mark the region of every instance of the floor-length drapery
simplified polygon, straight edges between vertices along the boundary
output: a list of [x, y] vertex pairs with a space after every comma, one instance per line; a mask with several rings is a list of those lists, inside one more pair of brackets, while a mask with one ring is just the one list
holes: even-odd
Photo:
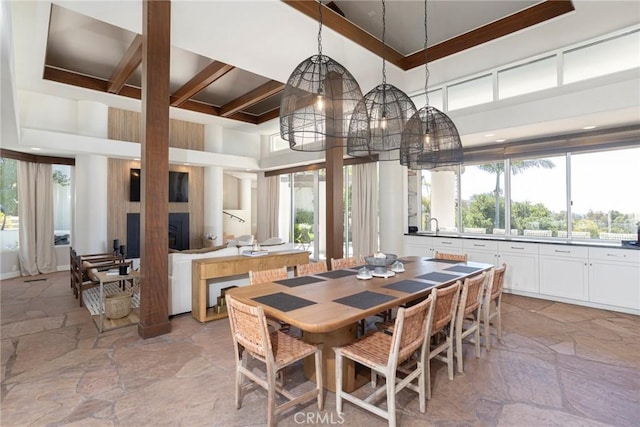
[[19, 161], [17, 170], [18, 180], [18, 212], [20, 220], [19, 231], [19, 254], [21, 274], [25, 276], [56, 271], [57, 263], [55, 254], [52, 185], [52, 165]]
[[279, 216], [279, 175], [265, 177], [267, 190], [267, 202], [266, 211], [267, 223], [266, 238], [279, 237], [279, 228], [278, 224]]
[[378, 250], [378, 192], [377, 163], [373, 162], [368, 163], [353, 165], [352, 182], [352, 238], [353, 254], [358, 260], [361, 256], [370, 255]]

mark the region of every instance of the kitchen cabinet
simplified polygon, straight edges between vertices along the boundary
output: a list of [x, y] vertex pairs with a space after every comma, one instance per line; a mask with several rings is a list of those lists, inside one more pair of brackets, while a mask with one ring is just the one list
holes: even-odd
[[498, 265], [507, 264], [507, 269], [505, 275], [504, 288], [507, 290], [518, 291], [522, 291], [530, 293], [539, 293], [538, 244], [527, 243], [506, 241], [500, 241], [498, 244]]
[[435, 236], [431, 238], [430, 256], [435, 258], [435, 251], [439, 252], [457, 254], [463, 254], [463, 241], [462, 239], [446, 237]]
[[589, 270], [588, 274], [589, 302], [640, 310], [640, 251], [614, 248], [589, 248]]
[[431, 253], [432, 242], [431, 241], [432, 238], [428, 236], [405, 236], [405, 256], [423, 256], [428, 257], [432, 256]]
[[496, 265], [498, 258], [498, 242], [490, 240], [466, 239], [463, 242], [463, 253], [467, 253], [469, 261], [488, 263]]
[[543, 244], [539, 246], [540, 294], [586, 301], [588, 300], [588, 247], [560, 245], [553, 245]]
[[436, 236], [405, 236], [405, 255], [410, 256], [416, 256], [435, 257], [435, 251], [442, 252], [459, 254], [463, 254], [462, 243], [461, 239]]

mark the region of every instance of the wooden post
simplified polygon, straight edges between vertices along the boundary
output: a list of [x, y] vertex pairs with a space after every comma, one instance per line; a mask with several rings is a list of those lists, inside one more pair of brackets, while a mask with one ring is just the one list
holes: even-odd
[[143, 136], [141, 148], [142, 201], [141, 206], [141, 261], [140, 320], [137, 331], [141, 337], [148, 338], [171, 332], [171, 324], [168, 319], [168, 184], [169, 162], [169, 103], [170, 37], [171, 5], [170, 1], [151, 1], [143, 0], [142, 104]]
[[[327, 137], [326, 145], [327, 149], [325, 153], [326, 159], [326, 260], [344, 257], [344, 217], [343, 188], [344, 184], [343, 169], [344, 138], [340, 139]], [[326, 106], [328, 110], [326, 126], [327, 134], [336, 133], [334, 129], [342, 134], [343, 122], [342, 105], [338, 102], [327, 102]], [[341, 77], [331, 72], [327, 77], [326, 84], [331, 85], [332, 99], [341, 99], [342, 83]], [[336, 116], [337, 120], [329, 119]]]

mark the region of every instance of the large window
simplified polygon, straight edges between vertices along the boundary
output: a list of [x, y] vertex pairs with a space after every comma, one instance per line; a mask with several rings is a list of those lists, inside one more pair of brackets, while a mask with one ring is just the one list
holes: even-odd
[[557, 61], [556, 56], [551, 56], [511, 68], [506, 69], [498, 72], [498, 81], [499, 99], [503, 99], [548, 88], [557, 86]]
[[53, 184], [53, 197], [55, 245], [67, 245], [71, 244], [72, 215], [72, 166], [52, 164]]
[[611, 240], [636, 240], [638, 223], [640, 219], [640, 199], [637, 188], [637, 170], [640, 163], [640, 147], [604, 152], [588, 153], [571, 155], [572, 225], [572, 237]]
[[566, 156], [557, 156], [555, 157], [516, 159], [510, 160], [510, 181], [511, 193], [510, 210], [511, 228], [518, 231], [520, 235], [534, 237], [562, 237], [563, 232], [566, 238], [567, 223]]
[[463, 233], [470, 234], [505, 234], [504, 174], [504, 162], [466, 165], [462, 168], [461, 177], [461, 201]]
[[17, 160], [6, 158], [0, 158], [0, 222], [1, 228], [0, 235], [1, 249], [14, 249], [18, 247], [18, 228], [19, 224], [18, 217], [17, 171]]
[[448, 110], [450, 111], [493, 101], [493, 83], [491, 74], [465, 81], [448, 87]]

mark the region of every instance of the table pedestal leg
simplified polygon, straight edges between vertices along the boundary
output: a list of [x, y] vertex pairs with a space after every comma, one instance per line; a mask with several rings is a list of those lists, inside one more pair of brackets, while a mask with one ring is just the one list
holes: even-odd
[[[323, 384], [326, 389], [335, 392], [335, 386], [336, 382], [335, 357], [333, 347], [341, 346], [356, 341], [358, 324], [356, 323], [337, 330], [326, 333], [319, 333], [303, 332], [303, 337], [304, 341], [312, 344], [324, 343], [322, 359], [323, 367]], [[344, 359], [343, 374], [343, 390], [350, 392], [356, 389], [369, 380], [368, 376], [363, 375], [358, 378], [354, 362], [348, 359]], [[305, 376], [315, 382], [315, 368], [314, 359], [311, 355], [304, 360], [304, 368]]]

